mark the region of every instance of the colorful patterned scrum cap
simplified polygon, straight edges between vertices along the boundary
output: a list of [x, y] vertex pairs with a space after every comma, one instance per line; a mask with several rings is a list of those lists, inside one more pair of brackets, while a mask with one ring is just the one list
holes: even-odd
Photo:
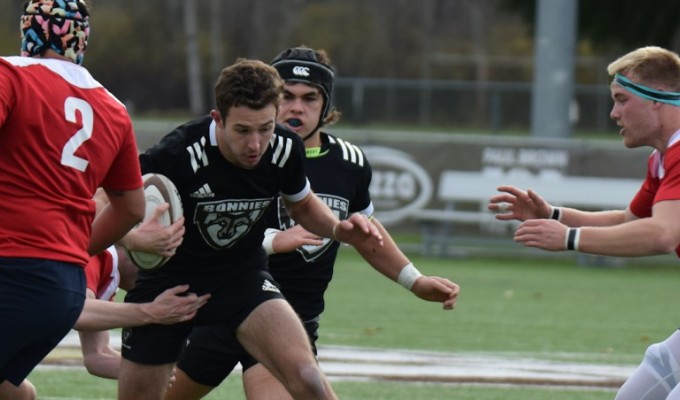
[[50, 49], [78, 64], [82, 63], [90, 32], [89, 21], [89, 13], [85, 0], [29, 0], [25, 4], [20, 26], [22, 34], [21, 51], [21, 56], [31, 56], [42, 55]]

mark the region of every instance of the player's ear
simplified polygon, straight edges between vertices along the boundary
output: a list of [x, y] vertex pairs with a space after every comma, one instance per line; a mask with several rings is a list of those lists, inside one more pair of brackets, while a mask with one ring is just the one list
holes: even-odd
[[214, 109], [212, 110], [211, 110], [210, 114], [213, 120], [220, 128], [224, 128], [224, 121], [222, 117], [220, 112]]

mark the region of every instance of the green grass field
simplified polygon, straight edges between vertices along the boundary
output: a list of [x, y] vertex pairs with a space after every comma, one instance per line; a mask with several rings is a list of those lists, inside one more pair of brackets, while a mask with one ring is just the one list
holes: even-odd
[[[347, 400], [517, 400], [611, 400], [614, 392], [605, 390], [573, 390], [545, 387], [489, 387], [455, 384], [450, 385], [401, 383], [397, 382], [333, 382], [333, 387], [340, 398]], [[39, 400], [108, 400], [115, 399], [116, 381], [104, 380], [89, 376], [85, 372], [61, 371], [47, 371], [41, 370], [33, 373], [31, 377], [34, 383], [39, 384]], [[204, 399], [208, 400], [229, 400], [244, 399], [240, 381], [240, 374], [228, 377], [224, 383]]]
[[[333, 382], [333, 387], [340, 398], [347, 400], [517, 400], [612, 400], [613, 392], [609, 390], [574, 390], [546, 387], [488, 387], [458, 384], [445, 385], [439, 384], [420, 384], [392, 382]], [[33, 382], [39, 385], [39, 400], [110, 400], [116, 398], [116, 382], [88, 376], [85, 372], [61, 371], [49, 371], [41, 370], [33, 373], [31, 377]], [[204, 399], [208, 400], [229, 400], [244, 399], [240, 381], [240, 374], [228, 377], [224, 383]]]
[[551, 357], [551, 353], [583, 353], [578, 356], [613, 362], [638, 362], [647, 344], [668, 337], [680, 321], [680, 312], [674, 305], [678, 299], [677, 287], [680, 268], [666, 264], [655, 266], [630, 263], [622, 268], [580, 267], [570, 260], [530, 259], [487, 260], [483, 259], [433, 259], [411, 258], [423, 273], [447, 277], [461, 285], [461, 295], [456, 309], [451, 312], [442, 311], [436, 304], [419, 301], [399, 286], [381, 277], [350, 250], [343, 253], [328, 294], [328, 305], [322, 321], [322, 341], [326, 343], [380, 347], [391, 347], [451, 351], [545, 353]]
[[[647, 346], [668, 336], [680, 321], [680, 313], [674, 305], [678, 299], [677, 287], [680, 269], [673, 265], [629, 262], [622, 268], [580, 267], [570, 260], [521, 259], [430, 259], [411, 257], [422, 273], [448, 277], [462, 286], [460, 299], [455, 311], [443, 311], [438, 304], [422, 302], [396, 284], [383, 278], [358, 258], [352, 250], [343, 250], [336, 266], [335, 276], [327, 295], [327, 309], [322, 318], [319, 345], [342, 345], [454, 352], [476, 352], [579, 362], [590, 362], [634, 365], [639, 362]], [[342, 399], [384, 399], [399, 400], [428, 399], [513, 400], [552, 399], [601, 400], [614, 398], [611, 390], [572, 390], [543, 387], [487, 387], [471, 385], [411, 384], [392, 382], [334, 382], [333, 386]], [[30, 375], [43, 399], [115, 399], [115, 382], [88, 376], [85, 371], [39, 370]], [[239, 375], [233, 375], [207, 399], [243, 399]]]

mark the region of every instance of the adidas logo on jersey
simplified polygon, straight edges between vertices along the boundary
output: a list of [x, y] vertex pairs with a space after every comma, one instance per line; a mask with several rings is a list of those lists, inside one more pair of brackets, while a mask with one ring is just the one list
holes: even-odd
[[265, 279], [262, 285], [262, 290], [265, 291], [271, 292], [280, 293], [280, 290], [274, 285], [269, 281], [266, 279]]
[[208, 184], [206, 183], [200, 188], [196, 191], [190, 194], [189, 196], [193, 198], [203, 199], [204, 198], [211, 198], [215, 197], [215, 195], [211, 190]]

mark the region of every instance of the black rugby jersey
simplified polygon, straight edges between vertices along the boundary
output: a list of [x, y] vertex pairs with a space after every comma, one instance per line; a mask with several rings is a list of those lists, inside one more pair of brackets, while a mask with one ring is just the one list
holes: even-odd
[[232, 275], [246, 268], [251, 268], [253, 263], [265, 265], [261, 244], [266, 226], [264, 216], [266, 210], [279, 194], [304, 197], [309, 191], [305, 174], [304, 145], [297, 135], [277, 125], [269, 146], [258, 165], [253, 169], [240, 168], [226, 160], [219, 151], [215, 137], [215, 124], [209, 115], [180, 126], [166, 136], [157, 144], [139, 156], [142, 173], [156, 172], [165, 175], [176, 185], [181, 197], [184, 213], [186, 230], [182, 244], [167, 264], [155, 270], [139, 272], [151, 275], [182, 272], [194, 275], [206, 272], [219, 272]]
[[[369, 190], [372, 174], [370, 164], [358, 147], [346, 141], [328, 134], [321, 133], [322, 145], [320, 155], [305, 159], [307, 163], [306, 170], [311, 186], [316, 195], [326, 203], [340, 219], [347, 219], [351, 213], [361, 212], [371, 216], [373, 211]], [[270, 272], [280, 285], [285, 296], [304, 321], [317, 317], [324, 309], [324, 293], [333, 276], [333, 267], [340, 243], [325, 238], [322, 246], [305, 246], [291, 253], [275, 254], [269, 257]], [[280, 230], [291, 227], [294, 223], [287, 214], [280, 198], [277, 203], [267, 211], [268, 226]]]

